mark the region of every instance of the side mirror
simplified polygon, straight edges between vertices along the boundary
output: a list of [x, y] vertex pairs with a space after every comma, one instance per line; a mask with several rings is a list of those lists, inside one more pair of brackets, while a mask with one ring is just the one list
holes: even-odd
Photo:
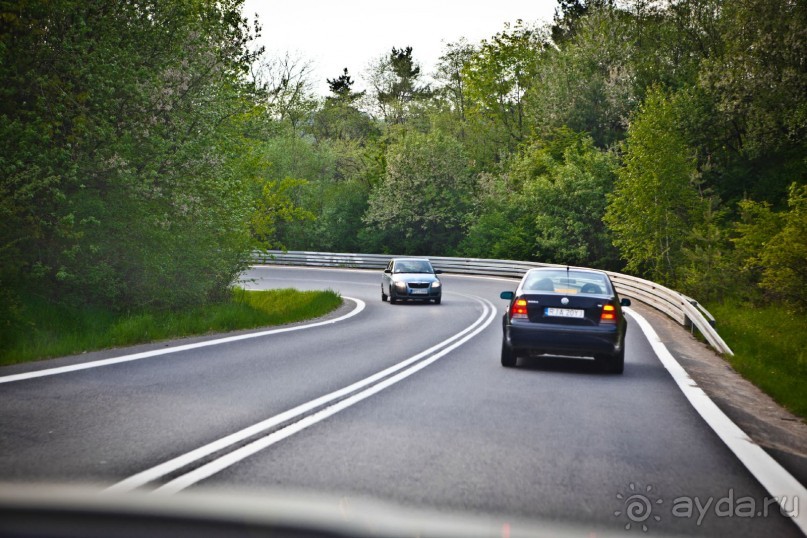
[[385, 268], [384, 273], [389, 274], [393, 273], [391, 269], [386, 269]]
[[623, 306], [631, 306], [631, 300], [627, 298], [622, 298], [620, 301], [620, 305]]
[[515, 295], [513, 291], [504, 291], [500, 293], [500, 298], [506, 300], [511, 300], [514, 298], [514, 294]]
[[435, 269], [434, 274], [440, 275], [438, 274], [443, 274], [443, 271], [441, 270], [436, 270]]

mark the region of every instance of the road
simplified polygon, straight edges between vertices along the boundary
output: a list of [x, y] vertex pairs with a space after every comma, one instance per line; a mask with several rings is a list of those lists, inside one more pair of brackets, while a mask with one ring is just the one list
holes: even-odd
[[[169, 347], [158, 344], [0, 369], [0, 478], [3, 482], [88, 483], [123, 491], [138, 487], [169, 492], [220, 489], [247, 491], [271, 489], [325, 493], [342, 499], [368, 497], [403, 506], [458, 513], [487, 514], [506, 524], [508, 518], [576, 523], [592, 530], [621, 530], [709, 536], [802, 536], [769, 500], [766, 492], [689, 404], [635, 322], [629, 320], [625, 375], [601, 374], [589, 360], [523, 360], [515, 370], [500, 367], [502, 291], [516, 288], [513, 281], [444, 274], [443, 305], [381, 303], [378, 273], [347, 270], [255, 267], [246, 276], [250, 288], [335, 289], [347, 298], [340, 321], [63, 373], [2, 383], [2, 377]], [[628, 513], [630, 496], [651, 504], [649, 516], [644, 520]], [[193, 342], [210, 343], [210, 336]]]

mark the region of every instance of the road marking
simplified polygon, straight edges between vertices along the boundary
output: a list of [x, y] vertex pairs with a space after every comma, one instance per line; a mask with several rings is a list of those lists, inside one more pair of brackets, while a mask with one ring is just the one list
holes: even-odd
[[[301, 405], [130, 477], [110, 487], [106, 491], [129, 491], [165, 476], [210, 455], [291, 420], [302, 417], [300, 420], [174, 479], [157, 490], [163, 493], [179, 491], [230, 466], [243, 459], [339, 412], [419, 371], [471, 339], [488, 326], [496, 316], [496, 310], [489, 301], [475, 297], [471, 297], [483, 306], [482, 314], [470, 325], [462, 331], [422, 352], [388, 368], [344, 388]], [[331, 402], [335, 403], [310, 415], [305, 415]], [[398, 370], [403, 370], [392, 377]]]
[[349, 297], [342, 297], [356, 303], [356, 307], [348, 313], [337, 318], [313, 323], [233, 336], [145, 352], [67, 366], [41, 370], [0, 377], [0, 384], [60, 374], [132, 361], [222, 344], [311, 328], [332, 324], [348, 319], [362, 312], [367, 304], [362, 300]]
[[[791, 519], [800, 528], [803, 533], [807, 534], [807, 510], [797, 510], [793, 514], [793, 503], [807, 499], [807, 489], [803, 486], [729, 418], [718, 407], [690, 376], [669, 351], [649, 322], [642, 316], [632, 309], [624, 308], [625, 312], [631, 316], [639, 325], [656, 354], [690, 403], [705, 421], [773, 498], [777, 499], [785, 512], [792, 514]], [[784, 506], [788, 501], [791, 506]]]

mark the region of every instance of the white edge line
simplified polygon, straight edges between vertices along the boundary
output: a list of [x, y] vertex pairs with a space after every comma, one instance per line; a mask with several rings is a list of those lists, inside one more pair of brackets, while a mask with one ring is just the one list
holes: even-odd
[[477, 327], [474, 331], [428, 358], [403, 371], [352, 396], [269, 435], [253, 442], [174, 479], [153, 492], [162, 494], [172, 494], [180, 491], [223, 470], [232, 465], [272, 445], [324, 420], [329, 417], [401, 381], [428, 366], [474, 337], [489, 326], [496, 316], [496, 310], [490, 302], [485, 300], [485, 310], [482, 316], [487, 318], [482, 325]]
[[483, 311], [479, 318], [466, 328], [453, 336], [399, 363], [348, 386], [305, 403], [189, 452], [127, 478], [109, 487], [104, 491], [113, 492], [130, 491], [177, 470], [200, 459], [259, 433], [302, 415], [314, 409], [365, 387], [395, 372], [404, 368], [470, 332], [480, 324], [488, 314], [487, 308], [491, 308], [495, 311], [492, 304], [483, 302]]
[[789, 514], [792, 521], [807, 535], [807, 512], [798, 505], [799, 501], [807, 503], [807, 489], [757, 444], [724, 413], [718, 407], [688, 374], [669, 351], [649, 322], [642, 316], [629, 307], [624, 310], [638, 323], [656, 354], [690, 403], [705, 421], [757, 480], [780, 505], [783, 512]]
[[132, 361], [168, 354], [255, 338], [282, 333], [312, 328], [340, 322], [358, 314], [365, 309], [366, 303], [359, 299], [344, 296], [341, 298], [356, 302], [356, 307], [348, 313], [340, 317], [310, 324], [287, 327], [211, 340], [123, 356], [78, 364], [11, 375], [0, 377], [0, 384], [60, 374]]

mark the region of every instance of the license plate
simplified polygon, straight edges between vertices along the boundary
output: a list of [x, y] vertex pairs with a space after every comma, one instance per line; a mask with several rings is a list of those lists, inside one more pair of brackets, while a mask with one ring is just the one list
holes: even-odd
[[557, 317], [574, 318], [584, 318], [584, 310], [574, 309], [555, 308], [547, 307], [545, 310], [545, 316]]
[[428, 289], [426, 288], [413, 288], [415, 289], [411, 289], [411, 294], [416, 295], [421, 295], [428, 294]]

